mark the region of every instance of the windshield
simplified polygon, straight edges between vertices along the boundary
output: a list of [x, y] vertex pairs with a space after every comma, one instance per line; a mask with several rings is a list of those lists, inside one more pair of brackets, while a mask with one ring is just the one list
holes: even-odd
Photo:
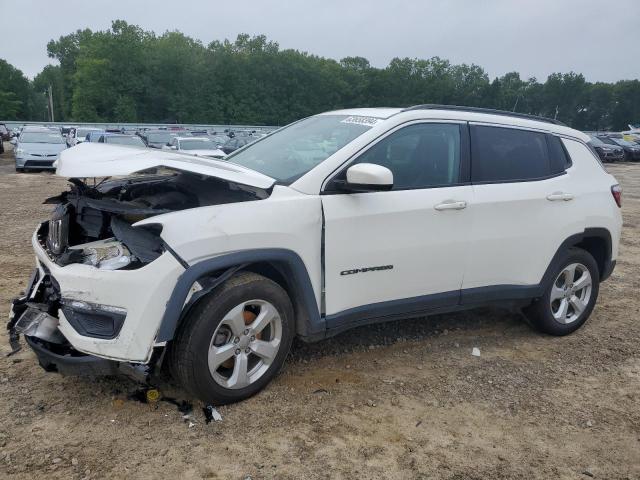
[[[288, 185], [325, 160], [334, 153], [371, 128], [377, 120], [366, 117], [355, 117], [343, 115], [319, 115], [302, 120], [280, 130], [227, 157], [230, 162], [247, 167], [271, 177], [275, 179], [280, 183]], [[250, 137], [249, 141], [256, 140]]]
[[590, 142], [595, 145], [604, 145], [604, 143], [598, 137], [594, 136], [590, 136]]
[[191, 140], [180, 140], [179, 145], [180, 150], [216, 149], [216, 146], [210, 140], [206, 139], [195, 139]]
[[39, 143], [56, 144], [60, 144], [65, 143], [64, 138], [58, 133], [53, 132], [49, 133], [43, 132], [26, 132], [21, 135], [20, 140], [21, 143]]
[[172, 136], [168, 133], [148, 133], [147, 136], [148, 141], [154, 143], [167, 143], [171, 140]]
[[105, 143], [111, 144], [126, 145], [132, 146], [145, 147], [144, 143], [139, 137], [129, 136], [105, 136]]

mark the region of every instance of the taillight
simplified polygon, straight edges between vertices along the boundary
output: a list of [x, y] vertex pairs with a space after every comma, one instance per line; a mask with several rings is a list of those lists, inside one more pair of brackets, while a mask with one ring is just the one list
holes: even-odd
[[611, 187], [611, 192], [618, 207], [622, 208], [622, 189], [620, 185], [616, 184]]

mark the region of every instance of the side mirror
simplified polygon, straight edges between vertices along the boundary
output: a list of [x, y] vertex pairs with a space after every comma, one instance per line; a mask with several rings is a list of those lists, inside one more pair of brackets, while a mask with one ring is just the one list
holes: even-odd
[[9, 142], [10, 144], [15, 146], [17, 143], [17, 139], [16, 137], [12, 137]]
[[346, 176], [346, 183], [343, 189], [354, 192], [381, 191], [387, 191], [392, 189], [393, 185], [393, 173], [387, 168], [376, 164], [364, 163], [351, 166], [347, 169]]

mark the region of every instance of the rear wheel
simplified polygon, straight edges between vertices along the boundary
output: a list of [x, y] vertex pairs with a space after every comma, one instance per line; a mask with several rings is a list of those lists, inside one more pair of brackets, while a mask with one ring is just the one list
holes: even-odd
[[293, 339], [293, 308], [286, 292], [276, 283], [262, 276], [249, 272], [243, 272], [233, 277], [198, 303], [182, 324], [171, 347], [169, 362], [172, 374], [186, 389], [205, 402], [224, 404], [242, 400], [258, 392], [276, 375], [284, 363]]
[[593, 310], [599, 291], [599, 272], [596, 262], [588, 252], [578, 248], [571, 248], [567, 252], [554, 273], [553, 280], [546, 288], [544, 295], [533, 303], [525, 312], [531, 323], [542, 332], [557, 336], [566, 335], [575, 331], [585, 323]]

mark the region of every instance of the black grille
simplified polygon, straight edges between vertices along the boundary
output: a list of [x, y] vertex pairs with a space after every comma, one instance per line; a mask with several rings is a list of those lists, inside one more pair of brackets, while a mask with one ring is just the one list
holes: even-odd
[[30, 160], [25, 162], [25, 167], [52, 167], [54, 161], [50, 160]]

